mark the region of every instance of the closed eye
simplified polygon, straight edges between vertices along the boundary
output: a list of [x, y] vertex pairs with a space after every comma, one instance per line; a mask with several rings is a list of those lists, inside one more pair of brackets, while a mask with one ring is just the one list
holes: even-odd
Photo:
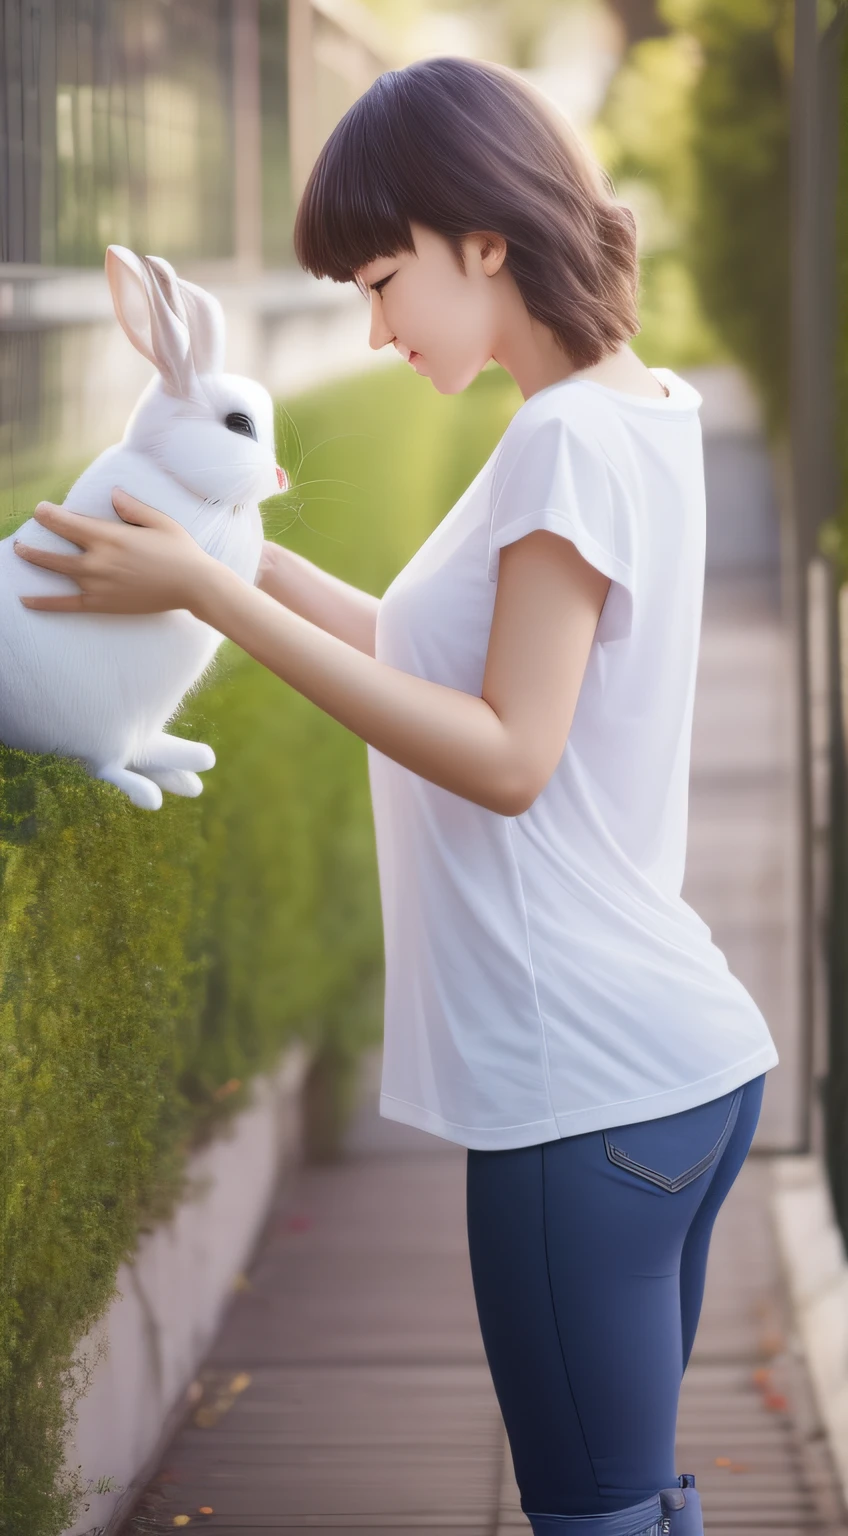
[[238, 434], [245, 435], [257, 441], [257, 434], [255, 426], [251, 418], [243, 412], [232, 412], [225, 417], [225, 424], [228, 429]]
[[372, 290], [377, 292], [378, 294], [381, 293], [384, 286], [395, 274], [393, 272], [378, 282], [371, 285]]

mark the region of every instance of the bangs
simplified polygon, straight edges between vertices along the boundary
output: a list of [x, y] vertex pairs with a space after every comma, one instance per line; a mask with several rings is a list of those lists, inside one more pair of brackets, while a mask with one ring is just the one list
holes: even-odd
[[297, 211], [293, 234], [295, 256], [302, 267], [318, 278], [328, 276], [335, 282], [354, 282], [367, 296], [367, 290], [355, 277], [355, 272], [377, 258], [415, 251], [409, 218], [391, 189], [389, 167], [381, 163], [373, 145], [380, 143], [380, 124], [369, 124], [369, 106], [374, 106], [374, 96], [369, 92], [351, 107], [327, 139], [310, 174]]

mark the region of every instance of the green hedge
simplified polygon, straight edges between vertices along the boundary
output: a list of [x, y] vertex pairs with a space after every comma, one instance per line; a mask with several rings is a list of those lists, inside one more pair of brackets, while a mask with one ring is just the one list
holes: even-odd
[[663, 15], [691, 30], [704, 60], [693, 89], [691, 150], [694, 173], [693, 211], [688, 231], [687, 253], [705, 311], [727, 346], [753, 379], [763, 403], [766, 428], [773, 439], [785, 438], [789, 424], [790, 272], [790, 108], [795, 0], [663, 0]]
[[[12, 1536], [56, 1536], [80, 1515], [85, 1491], [77, 1474], [63, 1472], [63, 1441], [85, 1383], [87, 1363], [73, 1360], [76, 1345], [110, 1304], [119, 1263], [133, 1254], [138, 1234], [166, 1216], [184, 1189], [185, 1155], [249, 1100], [251, 1077], [271, 1067], [292, 1037], [350, 1056], [381, 1037], [383, 951], [365, 744], [226, 641], [211, 679], [184, 706], [174, 728], [212, 745], [218, 757], [197, 800], [165, 796], [161, 811], [146, 812], [69, 760], [0, 749], [0, 1002], [3, 1286], [0, 1298], [0, 1441], [3, 1447], [0, 1529]], [[493, 447], [521, 398], [501, 370], [489, 369], [459, 398], [442, 397], [409, 369], [390, 367], [301, 396], [281, 417], [280, 461], [297, 472], [295, 489], [267, 510], [266, 531], [345, 579], [378, 595], [448, 509]], [[33, 496], [63, 494], [56, 483], [32, 488]]]
[[659, 13], [670, 29], [668, 36], [643, 40], [630, 49], [610, 88], [596, 133], [598, 146], [626, 202], [631, 193], [648, 236], [642, 266], [642, 317], [648, 335], [662, 337], [671, 366], [735, 358], [751, 377], [763, 402], [767, 430], [772, 438], [784, 437], [788, 427], [790, 310], [790, 228], [789, 129], [794, 6], [791, 0], [658, 0]]

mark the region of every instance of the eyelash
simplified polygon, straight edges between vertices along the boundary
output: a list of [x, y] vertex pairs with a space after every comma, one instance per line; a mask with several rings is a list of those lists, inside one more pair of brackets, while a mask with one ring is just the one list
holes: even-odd
[[376, 284], [373, 285], [373, 289], [380, 295], [385, 285], [394, 274], [389, 274], [389, 275]]

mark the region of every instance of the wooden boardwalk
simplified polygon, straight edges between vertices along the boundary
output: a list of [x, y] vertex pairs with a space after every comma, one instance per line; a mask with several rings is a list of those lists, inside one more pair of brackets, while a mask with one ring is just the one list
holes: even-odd
[[[465, 1149], [378, 1118], [379, 1055], [364, 1061], [361, 1106], [340, 1164], [303, 1167], [282, 1184], [242, 1289], [234, 1296], [213, 1350], [198, 1377], [203, 1390], [123, 1534], [130, 1536], [182, 1526], [232, 1533], [393, 1533], [398, 1536], [502, 1536], [531, 1528], [520, 1510], [510, 1457], [477, 1325], [465, 1235]], [[772, 1023], [782, 1064], [769, 1078], [755, 1146], [719, 1215], [712, 1243], [701, 1324], [681, 1395], [676, 1468], [697, 1474], [708, 1536], [848, 1535], [848, 1518], [812, 1404], [809, 1383], [796, 1347], [769, 1214], [770, 1153], [795, 1141], [797, 1025], [792, 1016], [794, 945], [788, 817], [792, 798], [786, 692], [791, 676], [770, 582], [753, 578], [709, 585], [694, 737], [689, 859], [685, 892]]]
[[[520, 1510], [509, 1453], [477, 1326], [464, 1228], [464, 1151], [376, 1116], [379, 1057], [367, 1060], [362, 1108], [341, 1164], [304, 1167], [281, 1186], [244, 1289], [237, 1294], [200, 1377], [204, 1395], [175, 1439], [127, 1534], [174, 1529], [175, 1517], [189, 1515], [191, 1527], [230, 1532], [394, 1533], [401, 1536], [504, 1536], [530, 1527]], [[828, 1454], [814, 1426], [805, 1374], [789, 1347], [788, 1319], [767, 1208], [768, 1157], [751, 1153], [715, 1225], [701, 1325], [682, 1391], [677, 1444], [677, 1469], [695, 1472], [709, 1536], [848, 1532]]]

